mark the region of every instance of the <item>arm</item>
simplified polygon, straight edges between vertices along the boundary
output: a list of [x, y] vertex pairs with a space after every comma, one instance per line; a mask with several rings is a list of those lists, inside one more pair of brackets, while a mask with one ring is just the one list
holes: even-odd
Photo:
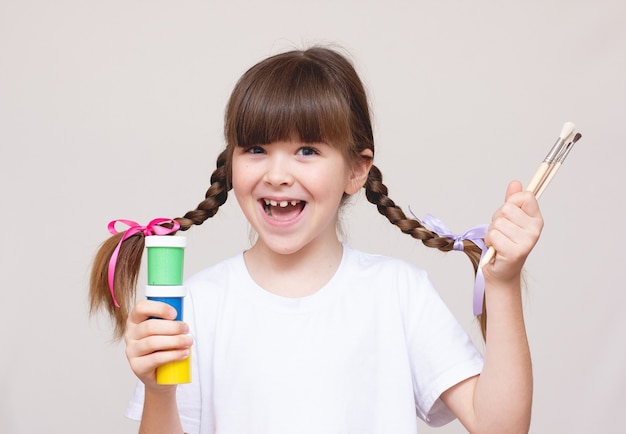
[[125, 336], [127, 357], [132, 370], [145, 385], [145, 398], [142, 418], [139, 433], [183, 433], [176, 401], [176, 385], [160, 385], [156, 383], [156, 368], [165, 363], [186, 358], [193, 340], [188, 335], [188, 327], [184, 322], [155, 319], [149, 319], [153, 317], [172, 319], [176, 317], [176, 313], [174, 309], [163, 303], [145, 300], [138, 303], [133, 309], [128, 319]]
[[485, 241], [494, 247], [498, 253], [495, 259], [484, 267], [486, 303], [488, 312], [485, 363], [482, 373], [454, 386], [442, 394], [442, 399], [471, 433], [527, 433], [530, 425], [532, 394], [532, 366], [523, 315], [521, 291], [521, 271], [526, 258], [537, 241], [544, 224], [536, 201], [532, 193], [522, 191], [521, 185], [516, 182], [509, 184], [505, 204], [495, 213]]
[[176, 401], [176, 386], [172, 386], [164, 390], [155, 390], [146, 388], [143, 412], [139, 430], [139, 434], [174, 433], [183, 433], [177, 406]]

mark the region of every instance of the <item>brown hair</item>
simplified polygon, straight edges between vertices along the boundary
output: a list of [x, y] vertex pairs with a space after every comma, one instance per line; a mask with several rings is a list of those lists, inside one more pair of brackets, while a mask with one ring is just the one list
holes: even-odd
[[[219, 155], [205, 198], [196, 209], [177, 219], [183, 231], [200, 224], [217, 213], [220, 206], [225, 203], [231, 186], [231, 158], [236, 147], [270, 143], [291, 138], [295, 135], [305, 142], [323, 142], [338, 146], [348, 161], [364, 158], [361, 153], [368, 149], [374, 154], [374, 141], [367, 95], [355, 69], [346, 57], [331, 49], [323, 47], [315, 47], [305, 50], [295, 50], [270, 57], [257, 64], [244, 73], [233, 90], [226, 109], [224, 130], [227, 148]], [[91, 313], [103, 307], [115, 321], [115, 337], [122, 337], [130, 307], [134, 299], [144, 240], [141, 234], [130, 237], [123, 242], [120, 250], [114, 285], [120, 308], [115, 307], [109, 292], [107, 277], [107, 267], [114, 249], [121, 238], [119, 233], [103, 243], [95, 258], [90, 281], [90, 303]], [[378, 211], [403, 232], [422, 241], [424, 245], [448, 252], [453, 249], [454, 240], [441, 237], [424, 227], [418, 219], [408, 217], [388, 196], [388, 190], [382, 181], [382, 174], [376, 166], [372, 166], [364, 186], [367, 200], [377, 206]], [[477, 271], [481, 250], [470, 241], [464, 241], [464, 250]], [[479, 318], [484, 337], [486, 329], [486, 311]]]

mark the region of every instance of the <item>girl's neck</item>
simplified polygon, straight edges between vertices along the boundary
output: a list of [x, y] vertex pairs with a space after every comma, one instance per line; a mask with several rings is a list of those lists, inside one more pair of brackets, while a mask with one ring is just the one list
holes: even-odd
[[333, 240], [329, 240], [314, 242], [291, 254], [282, 254], [272, 251], [259, 239], [244, 255], [245, 262], [249, 273], [254, 281], [267, 291], [281, 296], [293, 298], [312, 295], [324, 286], [334, 275], [340, 265], [343, 253], [343, 246], [335, 236]]

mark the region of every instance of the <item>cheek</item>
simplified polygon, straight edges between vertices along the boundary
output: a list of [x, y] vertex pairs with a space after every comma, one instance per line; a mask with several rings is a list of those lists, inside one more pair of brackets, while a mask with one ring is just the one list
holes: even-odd
[[235, 198], [240, 209], [248, 221], [253, 217], [256, 204], [252, 202], [253, 194], [252, 196], [253, 185], [249, 183], [246, 176], [236, 176], [234, 171], [231, 183], [232, 187], [231, 191]]
[[342, 195], [346, 189], [348, 185], [350, 177], [350, 173], [345, 165], [338, 165], [331, 170], [323, 175], [327, 185], [330, 181], [332, 184], [331, 188]]
[[239, 162], [233, 161], [231, 176], [231, 184], [233, 192], [238, 199], [250, 190], [251, 186], [250, 173], [249, 169], [246, 164]]

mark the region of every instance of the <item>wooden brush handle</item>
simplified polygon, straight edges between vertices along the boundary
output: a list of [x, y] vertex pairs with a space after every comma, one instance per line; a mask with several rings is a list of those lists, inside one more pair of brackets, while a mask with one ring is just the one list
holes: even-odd
[[541, 186], [545, 178], [550, 170], [551, 165], [545, 161], [541, 163], [541, 164], [531, 180], [526, 188], [526, 191], [530, 191], [536, 194], [538, 190]]
[[538, 191], [535, 194], [536, 199], [539, 199], [549, 184], [560, 168], [562, 163], [558, 162], [551, 167], [551, 168], [544, 180], [539, 187]]

